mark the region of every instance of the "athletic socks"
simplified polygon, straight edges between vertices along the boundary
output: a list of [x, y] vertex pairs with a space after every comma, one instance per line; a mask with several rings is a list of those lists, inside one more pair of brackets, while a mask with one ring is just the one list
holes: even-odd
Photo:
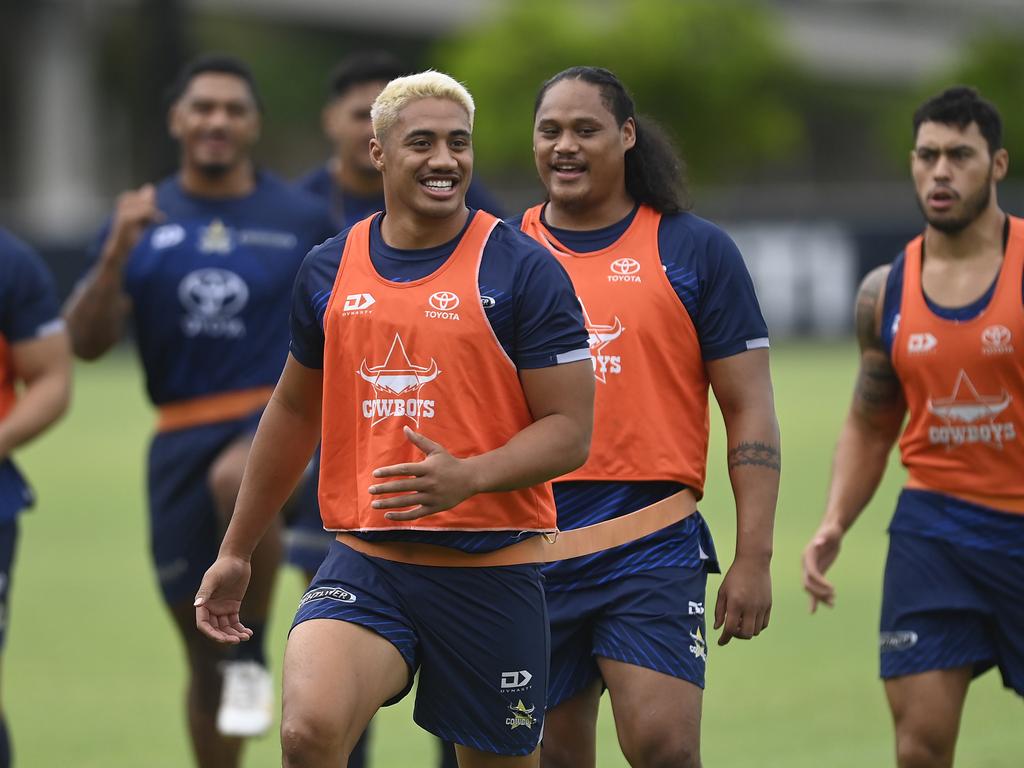
[[239, 661], [254, 661], [265, 667], [267, 666], [265, 649], [266, 623], [262, 621], [247, 620], [243, 623], [254, 632], [249, 640], [240, 643], [232, 647], [229, 652], [229, 659]]

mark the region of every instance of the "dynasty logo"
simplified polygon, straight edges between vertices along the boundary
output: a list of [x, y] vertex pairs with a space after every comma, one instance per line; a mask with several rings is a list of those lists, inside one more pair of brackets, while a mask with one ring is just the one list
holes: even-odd
[[591, 354], [596, 380], [602, 383], [606, 383], [607, 374], [619, 374], [621, 370], [621, 355], [605, 355], [604, 350], [607, 345], [618, 338], [624, 330], [619, 318], [615, 317], [611, 325], [603, 325], [594, 323], [590, 318], [585, 306], [582, 301], [580, 303], [583, 311], [585, 327], [588, 333], [588, 344]]
[[419, 398], [420, 390], [439, 376], [441, 372], [433, 358], [424, 366], [412, 364], [400, 335], [397, 332], [383, 364], [370, 366], [364, 357], [357, 374], [374, 388], [374, 398], [362, 400], [362, 415], [375, 425], [391, 417], [406, 417], [418, 427], [421, 418], [433, 418], [435, 411], [435, 401]]
[[929, 441], [933, 444], [946, 446], [948, 451], [960, 445], [980, 443], [1001, 449], [1004, 442], [1016, 440], [1016, 429], [1014, 423], [1009, 421], [997, 421], [997, 417], [1011, 405], [1012, 398], [1005, 389], [998, 395], [980, 395], [965, 371], [961, 369], [955, 382], [952, 395], [940, 398], [929, 398], [927, 405], [928, 411], [943, 421], [943, 426], [929, 426]]

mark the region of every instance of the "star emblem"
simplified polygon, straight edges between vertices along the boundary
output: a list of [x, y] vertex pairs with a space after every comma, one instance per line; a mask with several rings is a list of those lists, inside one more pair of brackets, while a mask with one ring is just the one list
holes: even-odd
[[[961, 369], [958, 375], [951, 396], [942, 398], [930, 398], [927, 403], [928, 411], [941, 419], [951, 428], [955, 424], [972, 424], [984, 420], [993, 425], [996, 416], [1004, 411], [1012, 403], [1012, 398], [1005, 389], [998, 395], [980, 395], [965, 371]], [[994, 445], [1001, 448], [1002, 444], [997, 430]], [[947, 450], [951, 450], [953, 446], [948, 444]]]
[[[427, 366], [417, 366], [411, 362], [400, 335], [396, 333], [384, 363], [376, 366], [369, 366], [364, 358], [357, 373], [365, 381], [372, 385], [376, 399], [400, 397], [409, 393], [417, 394], [422, 387], [435, 379], [441, 373], [433, 357]], [[390, 416], [381, 414], [372, 422], [373, 426]], [[418, 427], [419, 416], [405, 413]]]

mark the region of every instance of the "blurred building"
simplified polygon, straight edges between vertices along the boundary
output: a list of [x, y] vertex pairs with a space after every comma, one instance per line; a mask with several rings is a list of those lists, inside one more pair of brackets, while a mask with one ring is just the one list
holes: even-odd
[[[347, 49], [386, 46], [417, 63], [434, 41], [487, 19], [510, 0], [234, 0], [0, 0], [0, 221], [47, 250], [65, 288], [82, 265], [81, 248], [108, 211], [116, 192], [167, 172], [174, 165], [174, 151], [164, 129], [163, 89], [189, 54], [203, 48], [260, 49], [257, 79], [286, 78], [289, 101], [270, 116], [260, 156], [270, 166], [290, 176], [323, 157], [327, 149], [317, 134], [324, 73]], [[783, 332], [839, 332], [848, 328], [848, 302], [860, 274], [872, 265], [890, 259], [903, 240], [921, 225], [906, 178], [831, 178], [816, 156], [776, 178], [753, 179], [741, 185], [700, 190], [698, 212], [726, 224], [737, 236], [759, 284], [773, 327]], [[1004, 0], [765, 0], [780, 20], [784, 42], [795, 58], [839, 88], [908, 87], [951, 65], [970, 36], [984, 27], [1024, 29], [1024, 2]], [[514, 211], [536, 198], [536, 184], [525, 176], [501, 179], [495, 190]], [[1021, 211], [1024, 198], [1019, 189], [1006, 189], [1007, 207]], [[797, 296], [812, 297], [796, 311]], [[616, 0], [593, 0], [595, 4], [613, 5]], [[828, 125], [811, 128], [826, 135]]]

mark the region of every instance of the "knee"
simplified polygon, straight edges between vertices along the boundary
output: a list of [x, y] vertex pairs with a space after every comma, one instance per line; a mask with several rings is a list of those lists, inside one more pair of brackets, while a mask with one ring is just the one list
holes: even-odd
[[619, 739], [625, 757], [632, 768], [701, 768], [700, 749], [699, 740], [690, 740], [676, 731], [669, 729], [654, 733], [636, 734], [633, 738]]
[[343, 738], [326, 723], [320, 722], [314, 718], [295, 717], [286, 713], [282, 719], [281, 732], [282, 755], [285, 768], [298, 768], [309, 765], [320, 765], [332, 760], [335, 764], [345, 764], [352, 745], [346, 746]]
[[952, 766], [955, 737], [932, 730], [922, 728], [916, 729], [903, 727], [897, 730], [896, 739], [897, 763], [900, 768], [945, 768]]
[[234, 461], [222, 460], [215, 463], [210, 469], [208, 476], [208, 485], [211, 493], [218, 507], [230, 515], [241, 484], [244, 465]]
[[547, 733], [542, 742], [540, 757], [540, 768], [576, 768], [580, 759], [580, 752], [573, 748], [572, 744], [566, 742], [560, 739], [552, 739]]

